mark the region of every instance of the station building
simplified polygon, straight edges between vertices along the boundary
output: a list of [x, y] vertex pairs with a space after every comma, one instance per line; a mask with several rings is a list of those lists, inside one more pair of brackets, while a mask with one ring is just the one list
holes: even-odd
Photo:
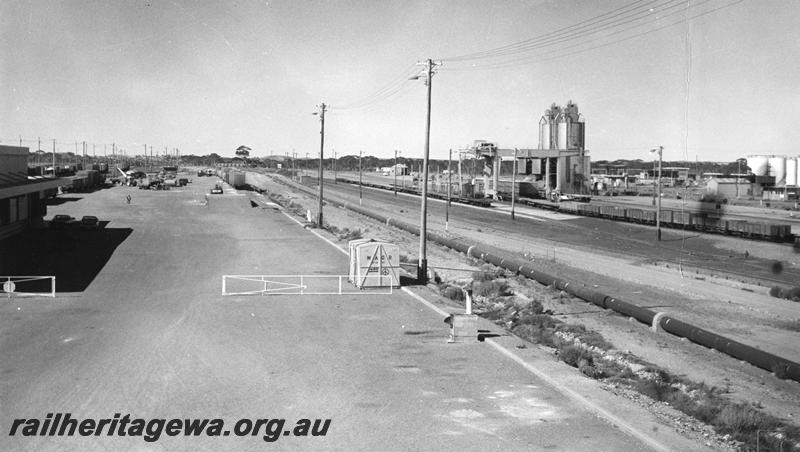
[[54, 193], [63, 182], [60, 178], [28, 177], [28, 164], [29, 148], [23, 147], [0, 145], [0, 240], [20, 232], [30, 226], [41, 223], [46, 213], [46, 198], [50, 193]]

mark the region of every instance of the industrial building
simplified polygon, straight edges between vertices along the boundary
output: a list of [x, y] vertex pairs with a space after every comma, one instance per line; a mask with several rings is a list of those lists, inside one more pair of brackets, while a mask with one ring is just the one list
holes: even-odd
[[485, 196], [496, 196], [499, 183], [502, 159], [511, 160], [516, 159], [517, 174], [525, 178], [547, 194], [554, 190], [563, 193], [587, 193], [590, 170], [590, 159], [585, 148], [585, 125], [583, 117], [579, 112], [577, 104], [570, 101], [563, 108], [554, 103], [546, 110], [539, 122], [539, 146], [535, 149], [500, 149], [495, 144], [481, 140], [476, 140], [473, 146], [466, 151], [484, 161], [483, 182]]
[[759, 185], [750, 183], [747, 179], [737, 178], [712, 178], [707, 183], [706, 188], [706, 192], [719, 198], [725, 200], [731, 200], [742, 197], [760, 197], [762, 194], [762, 189]]
[[36, 223], [41, 223], [46, 213], [46, 205], [45, 200], [48, 195], [54, 192], [64, 183], [63, 179], [55, 178], [28, 177], [28, 164], [29, 148], [21, 147], [0, 145], [0, 239], [6, 238]]

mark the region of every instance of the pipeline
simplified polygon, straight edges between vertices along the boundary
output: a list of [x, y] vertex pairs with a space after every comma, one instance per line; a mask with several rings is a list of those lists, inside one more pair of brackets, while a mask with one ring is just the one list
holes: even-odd
[[[587, 287], [580, 283], [566, 279], [555, 277], [532, 268], [528, 262], [505, 256], [500, 251], [483, 249], [481, 244], [470, 245], [430, 231], [426, 236], [431, 241], [521, 275], [584, 300], [604, 309], [609, 309], [637, 320], [648, 325], [652, 325], [657, 312], [607, 295]], [[800, 382], [800, 364], [697, 327], [663, 314], [658, 320], [658, 325], [665, 331], [709, 348], [714, 349], [781, 376]], [[346, 202], [327, 199], [328, 203], [347, 209], [419, 236], [420, 232], [418, 227], [374, 212], [361, 206]], [[274, 179], [313, 196], [317, 192], [304, 186], [286, 181]]]

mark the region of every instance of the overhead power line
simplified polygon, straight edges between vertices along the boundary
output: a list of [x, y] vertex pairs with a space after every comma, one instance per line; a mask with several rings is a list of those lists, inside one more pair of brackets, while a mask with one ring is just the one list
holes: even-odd
[[[448, 68], [452, 71], [463, 71], [499, 69], [558, 59], [606, 47], [657, 32], [667, 28], [682, 24], [700, 17], [708, 15], [723, 9], [729, 8], [745, 1], [746, 0], [738, 0], [713, 9], [680, 19], [671, 23], [653, 28], [615, 40], [569, 52], [563, 52], [569, 49], [585, 46], [588, 42], [581, 42], [553, 49], [533, 55], [526, 55], [511, 59], [507, 59], [493, 63], [479, 66], [455, 67]], [[691, 6], [675, 11], [647, 22], [638, 24], [609, 33], [604, 34], [604, 38], [624, 33], [647, 24], [663, 20], [664, 18], [687, 12], [690, 8], [695, 8], [703, 4], [712, 2], [714, 0], [706, 0]], [[530, 51], [518, 52], [520, 55]], [[545, 55], [554, 55], [549, 57]]]
[[417, 72], [416, 63], [412, 63], [400, 72], [400, 75], [396, 76], [376, 91], [362, 98], [348, 104], [340, 106], [334, 105], [330, 106], [330, 109], [339, 111], [361, 109], [368, 107], [374, 104], [379, 103], [395, 95], [404, 88], [409, 77]]
[[593, 26], [600, 25], [611, 19], [616, 19], [609, 24], [617, 23], [625, 19], [629, 19], [634, 15], [646, 14], [665, 5], [657, 5], [651, 8], [651, 5], [659, 3], [659, 0], [652, 0], [648, 2], [638, 0], [619, 8], [608, 12], [577, 23], [518, 42], [487, 50], [456, 56], [443, 58], [449, 61], [463, 61], [488, 58], [521, 51], [532, 48], [538, 48], [543, 44], [553, 43], [556, 39], [576, 36], [575, 31], [583, 30], [581, 37], [592, 33], [598, 28]]

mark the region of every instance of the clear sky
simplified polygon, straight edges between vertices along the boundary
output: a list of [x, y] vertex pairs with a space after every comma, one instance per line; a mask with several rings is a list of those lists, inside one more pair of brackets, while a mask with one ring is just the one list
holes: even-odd
[[45, 140], [48, 152], [56, 138], [59, 151], [75, 151], [74, 141], [96, 144], [96, 153], [113, 142], [133, 153], [150, 144], [157, 150], [180, 148], [181, 153], [232, 155], [238, 145], [249, 145], [256, 156], [291, 153], [318, 155], [320, 122], [313, 113], [322, 101], [332, 106], [326, 115], [325, 155], [365, 153], [389, 158], [397, 148], [405, 157], [422, 157], [425, 136], [426, 88], [422, 80], [407, 80], [423, 68], [414, 64], [429, 58], [443, 62], [432, 81], [431, 157], [446, 158], [448, 148], [461, 149], [476, 139], [492, 140], [502, 147], [538, 147], [538, 121], [551, 103], [576, 102], [586, 120], [586, 145], [593, 159], [650, 158], [649, 148], [665, 145], [664, 160], [691, 159], [727, 161], [753, 153], [800, 155], [800, 2], [793, 0], [539, 0], [447, 1], [313, 0], [227, 1], [149, 0], [0, 0], [0, 139], [5, 145], [20, 141], [35, 149], [37, 136]]

